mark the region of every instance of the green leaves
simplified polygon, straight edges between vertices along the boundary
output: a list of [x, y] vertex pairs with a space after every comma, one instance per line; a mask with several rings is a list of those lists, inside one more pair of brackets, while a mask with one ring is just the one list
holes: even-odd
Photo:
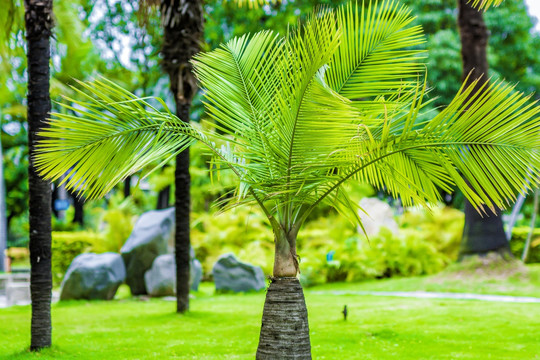
[[198, 137], [194, 130], [185, 124], [168, 111], [160, 113], [143, 99], [138, 99], [133, 94], [104, 79], [88, 83], [79, 83], [82, 89], [77, 90], [84, 100], [79, 101], [67, 98], [73, 105], [61, 104], [68, 112], [64, 113], [56, 113], [50, 121], [50, 126], [40, 134], [44, 139], [39, 142], [34, 164], [49, 179], [56, 180], [65, 174], [65, 180], [68, 188], [80, 190], [81, 194], [90, 198], [103, 196], [127, 176], [155, 162], [170, 158], [188, 146]]
[[469, 0], [468, 2], [474, 7], [478, 8], [478, 10], [486, 10], [493, 6], [498, 6], [505, 0]]
[[[510, 86], [495, 82], [473, 97], [474, 82], [470, 87], [463, 87], [448, 107], [427, 122], [418, 120], [426, 104], [423, 100], [425, 92], [423, 52], [416, 48], [424, 42], [420, 28], [412, 26], [410, 12], [395, 1], [385, 0], [362, 5], [350, 4], [335, 11], [322, 9], [284, 37], [268, 31], [236, 38], [212, 52], [197, 55], [193, 61], [195, 72], [201, 83], [208, 115], [220, 133], [199, 130], [179, 120], [167, 110], [159, 113], [146, 99], [140, 99], [104, 79], [82, 85], [87, 101], [64, 106], [75, 114], [55, 114], [50, 129], [42, 133], [49, 138], [41, 142], [36, 164], [47, 177], [55, 179], [68, 172], [68, 186], [81, 188], [90, 197], [101, 196], [127, 175], [157, 161], [171, 157], [196, 140], [203, 142], [216, 156], [215, 166], [229, 166], [241, 181], [235, 195], [239, 204], [255, 201], [262, 207], [276, 231], [296, 232], [313, 208], [322, 202], [327, 202], [358, 222], [357, 208], [341, 188], [348, 180], [365, 181], [400, 198], [405, 205], [430, 203], [440, 199], [439, 189], [450, 191], [456, 184], [477, 208], [507, 205], [515, 195], [538, 185], [540, 163], [539, 108]], [[217, 148], [214, 143], [227, 144]]]

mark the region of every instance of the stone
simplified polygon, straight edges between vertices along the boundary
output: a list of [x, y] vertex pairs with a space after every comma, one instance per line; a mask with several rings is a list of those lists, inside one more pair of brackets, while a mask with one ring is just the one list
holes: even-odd
[[220, 256], [214, 265], [212, 271], [216, 289], [218, 291], [231, 291], [235, 292], [258, 291], [265, 288], [265, 279], [263, 271], [260, 267], [241, 262], [231, 253]]
[[[394, 218], [394, 213], [391, 207], [386, 203], [376, 198], [364, 198], [360, 201], [359, 205], [362, 210], [357, 211], [368, 236], [376, 236], [380, 231], [381, 227], [384, 227], [390, 230], [393, 234], [397, 235], [399, 231], [399, 228]], [[358, 226], [358, 231], [360, 234], [364, 234], [360, 226]]]
[[174, 237], [175, 221], [175, 208], [169, 208], [164, 210], [150, 211], [142, 214], [136, 223], [130, 236], [122, 248], [121, 253], [125, 263], [127, 275], [126, 276], [126, 282], [130, 288], [133, 295], [143, 295], [147, 293], [146, 291], [144, 274], [150, 269], [156, 257], [168, 253], [168, 242]]
[[109, 300], [113, 299], [119, 286], [125, 281], [126, 275], [126, 271], [124, 263], [120, 254], [110, 252], [102, 254], [86, 253], [78, 255], [69, 266], [61, 286], [60, 300], [78, 299], [99, 300]]
[[[152, 296], [171, 296], [176, 294], [176, 264], [174, 254], [165, 254], [157, 257], [154, 261], [151, 268], [145, 273], [145, 284], [147, 293]], [[193, 249], [190, 250], [190, 286], [191, 290], [197, 291], [202, 277], [202, 264], [195, 258]]]

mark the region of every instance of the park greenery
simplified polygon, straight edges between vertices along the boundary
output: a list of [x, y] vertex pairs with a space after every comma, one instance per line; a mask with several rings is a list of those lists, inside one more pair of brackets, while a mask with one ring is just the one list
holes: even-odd
[[[490, 36], [487, 51], [490, 72], [479, 79], [462, 72], [456, 0], [254, 2], [209, 0], [204, 3], [204, 34], [190, 63], [200, 88], [182, 109], [167, 63], [163, 58], [168, 36], [163, 13], [167, 2], [108, 0], [54, 1], [54, 26], [50, 64], [52, 113], [29, 152], [28, 136], [35, 131], [27, 112], [27, 47], [22, 0], [0, 0], [8, 11], [0, 15], [0, 96], [1, 140], [7, 211], [8, 252], [13, 270], [24, 271], [29, 267], [28, 165], [30, 152], [39, 174], [53, 184], [53, 212], [51, 237], [52, 283], [57, 292], [73, 259], [82, 253], [119, 253], [143, 212], [175, 205], [178, 213], [178, 154], [190, 150], [191, 198], [188, 241], [202, 264], [204, 283], [180, 311], [181, 291], [177, 291], [177, 315], [168, 300], [133, 296], [123, 284], [112, 302], [65, 301], [52, 305], [53, 346], [36, 355], [22, 350], [28, 346], [29, 306], [0, 310], [10, 325], [0, 330], [0, 338], [10, 337], [10, 344], [0, 344], [0, 359], [103, 357], [146, 358], [252, 358], [259, 338], [256, 358], [354, 358], [361, 352], [363, 358], [533, 358], [539, 355], [535, 342], [535, 304], [365, 296], [365, 291], [446, 292], [540, 297], [540, 223], [537, 200], [527, 196], [511, 232], [506, 256], [463, 258], [465, 200], [487, 218], [498, 208], [509, 218], [517, 198], [534, 192], [540, 181], [539, 95], [540, 81], [540, 37], [522, 1], [471, 0], [471, 5], [482, 9]], [[219, 294], [213, 291], [212, 267], [224, 253], [233, 253], [242, 261], [261, 267], [269, 282], [265, 293]], [[372, 196], [392, 205], [398, 229], [382, 228], [377, 234], [367, 235], [358, 201]], [[33, 315], [31, 351], [51, 345], [35, 345]], [[350, 319], [343, 321], [343, 305], [349, 305]], [[527, 254], [527, 266], [511, 257]], [[67, 196], [68, 210], [56, 208]]]

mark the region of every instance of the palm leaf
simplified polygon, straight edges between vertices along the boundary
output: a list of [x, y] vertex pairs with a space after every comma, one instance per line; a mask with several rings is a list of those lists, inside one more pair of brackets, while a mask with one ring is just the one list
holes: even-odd
[[486, 10], [493, 6], [498, 6], [505, 0], [470, 0], [467, 2], [471, 4], [471, 5], [479, 10]]

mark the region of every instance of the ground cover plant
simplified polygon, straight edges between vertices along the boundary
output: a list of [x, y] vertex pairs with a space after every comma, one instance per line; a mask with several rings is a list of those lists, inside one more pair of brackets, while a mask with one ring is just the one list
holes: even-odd
[[[353, 291], [364, 290], [409, 291], [419, 290], [434, 277], [383, 280], [358, 284], [336, 284], [320, 286], [306, 291], [306, 300], [310, 318], [310, 335], [314, 342], [313, 357], [319, 359], [471, 359], [534, 359], [539, 356], [537, 329], [540, 324], [540, 307], [536, 304], [524, 304], [453, 300], [427, 300], [349, 295], [337, 296], [330, 294], [334, 289]], [[0, 310], [0, 317], [5, 323], [0, 329], [0, 337], [10, 341], [0, 341], [0, 359], [20, 360], [25, 359], [83, 359], [126, 358], [149, 359], [161, 358], [174, 359], [252, 359], [255, 352], [264, 294], [213, 295], [213, 284], [203, 284], [201, 291], [195, 293], [190, 312], [184, 315], [174, 314], [175, 303], [156, 299], [145, 301], [128, 298], [129, 290], [121, 291], [125, 296], [110, 302], [69, 301], [52, 305], [53, 333], [53, 347], [38, 353], [27, 352], [29, 307], [19, 306]], [[518, 295], [510, 288], [525, 284], [514, 279], [501, 280], [497, 285], [510, 289], [506, 294]], [[540, 277], [526, 283], [532, 287], [527, 295], [540, 294]], [[482, 291], [482, 286], [489, 286], [489, 280], [484, 279], [468, 291]], [[439, 283], [438, 291], [450, 290], [457, 285]], [[345, 304], [349, 310], [348, 320], [344, 321], [341, 312]], [[471, 283], [465, 278], [460, 284], [462, 292]], [[540, 276], [540, 268], [529, 266], [530, 272]]]
[[[422, 51], [415, 48], [423, 43], [421, 27], [409, 25], [413, 20], [408, 9], [393, 0], [376, 3], [349, 4], [336, 10], [322, 9], [283, 37], [268, 31], [236, 38], [216, 50], [196, 56], [193, 65], [204, 91], [207, 111], [219, 133], [188, 125], [165, 108], [161, 113], [150, 101], [138, 97], [105, 79], [81, 84], [80, 95], [87, 100], [63, 105], [77, 114], [56, 114], [44, 135], [35, 164], [46, 177], [55, 180], [66, 174], [67, 187], [77, 188], [90, 198], [104, 195], [127, 176], [149, 164], [176, 155], [195, 141], [205, 144], [216, 156], [215, 165], [230, 168], [240, 180], [233, 205], [257, 203], [267, 216], [274, 234], [275, 250], [273, 278], [267, 293], [257, 358], [311, 358], [311, 349], [304, 297], [297, 276], [299, 269], [296, 243], [298, 232], [309, 215], [320, 203], [327, 203], [359, 223], [357, 209], [341, 186], [348, 181], [360, 180], [385, 189], [404, 203], [424, 205], [441, 199], [439, 188], [449, 192], [456, 185], [479, 211], [507, 206], [517, 194], [537, 186], [540, 167], [539, 108], [502, 81], [481, 85], [477, 81], [462, 87], [450, 105], [429, 120], [419, 120], [426, 88], [421, 76], [424, 71]], [[215, 146], [218, 140], [228, 145]]]

